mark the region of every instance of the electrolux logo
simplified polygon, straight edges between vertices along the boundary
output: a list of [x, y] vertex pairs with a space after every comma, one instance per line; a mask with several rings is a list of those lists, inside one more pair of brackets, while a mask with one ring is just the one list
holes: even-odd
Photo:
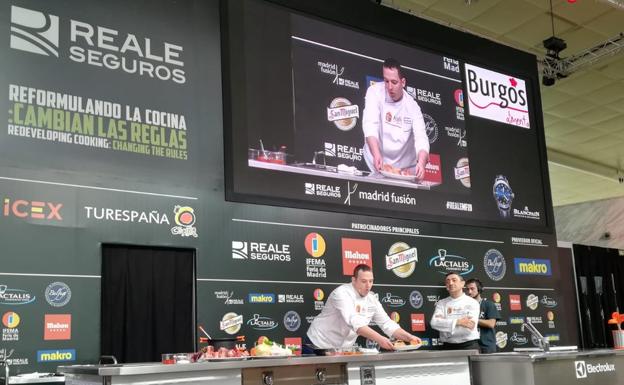
[[37, 362], [59, 362], [76, 361], [76, 353], [75, 349], [58, 349], [54, 350], [37, 350]]
[[465, 67], [470, 115], [529, 129], [530, 125], [527, 95], [525, 81], [512, 76], [496, 72], [468, 64]]
[[590, 375], [599, 374], [608, 374], [611, 372], [616, 372], [615, 364], [609, 362], [593, 364], [587, 362], [583, 360], [574, 362], [575, 370], [575, 374], [577, 379], [586, 378]]
[[276, 295], [271, 293], [250, 293], [248, 296], [248, 303], [272, 304], [276, 302]]
[[552, 271], [551, 264], [550, 260], [544, 259], [520, 258], [514, 258], [515, 273], [519, 275], [531, 275], [552, 276]]
[[3, 205], [3, 215], [6, 217], [10, 217], [40, 219], [55, 221], [62, 221], [63, 219], [61, 212], [63, 205], [62, 203], [56, 203], [41, 201], [29, 201], [21, 199], [12, 200], [11, 198], [4, 198]]
[[[122, 71], [130, 74], [182, 84], [186, 83], [185, 63], [181, 58], [184, 50], [182, 46], [166, 42], [158, 43], [147, 37], [138, 37], [134, 34], [71, 19], [68, 26], [61, 27], [60, 18], [55, 15], [49, 15], [40, 11], [11, 6], [11, 26], [10, 47], [14, 49], [47, 56], [62, 57], [67, 56], [68, 60], [114, 71]], [[69, 37], [60, 35], [60, 30], [69, 31]], [[58, 51], [60, 46], [68, 47], [67, 52]]]
[[46, 300], [51, 306], [56, 307], [62, 307], [66, 305], [70, 301], [71, 297], [71, 291], [68, 285], [63, 282], [53, 282], [47, 286], [44, 293]]

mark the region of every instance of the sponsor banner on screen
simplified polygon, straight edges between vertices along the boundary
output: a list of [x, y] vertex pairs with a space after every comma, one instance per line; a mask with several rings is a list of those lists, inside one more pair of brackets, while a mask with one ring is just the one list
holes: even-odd
[[455, 273], [462, 276], [470, 274], [474, 269], [474, 265], [463, 256], [449, 254], [446, 249], [438, 249], [438, 254], [429, 258], [429, 266], [441, 274]]
[[20, 323], [21, 319], [17, 312], [10, 311], [3, 314], [2, 319], [2, 323], [4, 327], [2, 330], [2, 341], [6, 342], [17, 341], [19, 340], [19, 331], [18, 327]]
[[411, 331], [418, 332], [423, 332], [426, 330], [425, 319], [425, 315], [422, 313], [412, 313], [411, 316]]
[[322, 235], [314, 232], [307, 235], [304, 241], [304, 246], [307, 252], [312, 258], [306, 258], [306, 276], [309, 278], [327, 278], [327, 269], [325, 259], [321, 258], [324, 254], [326, 250], [326, 242]]
[[520, 295], [514, 294], [510, 294], [509, 296], [510, 306], [510, 310], [517, 311], [522, 310], [521, 297]]
[[9, 217], [25, 219], [29, 220], [32, 219], [44, 221], [55, 221], [59, 222], [63, 221], [62, 213], [63, 203], [43, 201], [44, 200], [27, 200], [11, 197], [3, 197], [2, 215], [5, 217]]
[[494, 249], [490, 249], [485, 254], [483, 262], [485, 271], [489, 278], [495, 281], [499, 281], [504, 278], [506, 271], [506, 264], [505, 259], [500, 251]]
[[71, 340], [71, 321], [72, 317], [71, 314], [45, 314], [44, 319], [44, 340]]
[[469, 64], [465, 64], [466, 87], [468, 92], [469, 110], [470, 115], [529, 129], [530, 125], [528, 105], [528, 98], [525, 81], [515, 77], [482, 68]]
[[68, 285], [63, 282], [53, 282], [47, 286], [44, 293], [46, 300], [48, 304], [54, 307], [62, 307], [68, 304], [71, 298], [71, 290]]
[[529, 275], [552, 276], [552, 269], [550, 260], [544, 259], [522, 258], [514, 258], [515, 274], [520, 275]]
[[261, 331], [265, 331], [275, 329], [279, 323], [271, 317], [263, 316], [259, 314], [253, 314], [252, 317], [247, 320], [246, 324], [255, 330]]
[[249, 260], [257, 262], [291, 262], [291, 253], [289, 244], [269, 243], [263, 242], [241, 241], [232, 241], [232, 258], [236, 260]]
[[386, 262], [386, 270], [392, 270], [395, 275], [401, 278], [407, 278], [414, 272], [418, 258], [417, 248], [411, 247], [406, 242], [398, 242], [391, 245], [385, 258]]
[[57, 349], [53, 350], [37, 350], [37, 362], [67, 362], [76, 360], [76, 349]]
[[36, 297], [26, 290], [10, 288], [9, 286], [4, 284], [0, 284], [0, 305], [22, 305], [29, 304], [35, 301]]
[[24, 357], [18, 357], [15, 353], [15, 349], [11, 348], [0, 348], [0, 361], [5, 361], [8, 365], [13, 366], [19, 365], [20, 366], [25, 365], [29, 365], [29, 359]]

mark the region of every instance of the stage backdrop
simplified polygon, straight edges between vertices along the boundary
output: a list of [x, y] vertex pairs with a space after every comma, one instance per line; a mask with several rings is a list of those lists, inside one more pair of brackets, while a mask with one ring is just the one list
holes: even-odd
[[[560, 294], [572, 286], [571, 270], [557, 262], [547, 177], [537, 157], [526, 172], [541, 176], [537, 193], [515, 188], [520, 200], [527, 196], [540, 204], [540, 220], [522, 218], [494, 219], [485, 227], [443, 220], [423, 221], [416, 215], [394, 219], [382, 210], [376, 216], [317, 207], [280, 207], [226, 200], [226, 176], [232, 178], [232, 143], [224, 143], [237, 116], [232, 115], [232, 96], [238, 92], [227, 85], [225, 103], [222, 94], [222, 72], [228, 76], [247, 63], [243, 60], [222, 65], [221, 38], [230, 59], [228, 40], [235, 25], [220, 13], [218, 1], [177, 1], [124, 2], [12, 0], [0, 5], [0, 91], [0, 173], [2, 261], [0, 272], [0, 309], [2, 334], [0, 357], [9, 360], [12, 373], [54, 371], [57, 365], [95, 363], [99, 356], [101, 243], [193, 248], [197, 256], [197, 321], [214, 337], [245, 334], [248, 346], [261, 334], [281, 342], [298, 343], [333, 288], [349, 279], [351, 268], [362, 261], [373, 265], [377, 293], [389, 314], [408, 330], [423, 338], [428, 349], [437, 345], [437, 333], [428, 325], [435, 301], [446, 295], [441, 282], [447, 270], [482, 279], [486, 287], [484, 295], [502, 309], [496, 338], [501, 349], [533, 345], [529, 335], [520, 332], [519, 323], [529, 319], [556, 344], [576, 344], [576, 308]], [[440, 41], [449, 34], [489, 58], [511, 50], [365, 2], [347, 1], [356, 16], [377, 15], [375, 24], [389, 26], [392, 19], [404, 35], [406, 25], [437, 34]], [[467, 150], [455, 144], [462, 131], [462, 122], [441, 130], [447, 124], [439, 120], [438, 135], [453, 142], [431, 146], [452, 157], [461, 157]], [[530, 152], [544, 154], [539, 107], [535, 112]], [[441, 193], [463, 196], [468, 192], [452, 177]], [[302, 60], [310, 53], [305, 45], [294, 43], [295, 60]], [[482, 218], [497, 218], [496, 203], [492, 197]], [[318, 2], [313, 12], [330, 14], [331, 2]], [[501, 56], [501, 67], [514, 69], [514, 56]], [[534, 74], [526, 77], [536, 96], [538, 84]], [[491, 194], [493, 179], [486, 175], [489, 186], [477, 194]], [[436, 103], [422, 108], [435, 116], [439, 107]], [[405, 263], [395, 259], [400, 251], [410, 259]], [[290, 56], [290, 50], [274, 54]], [[306, 94], [296, 96], [304, 104]]]

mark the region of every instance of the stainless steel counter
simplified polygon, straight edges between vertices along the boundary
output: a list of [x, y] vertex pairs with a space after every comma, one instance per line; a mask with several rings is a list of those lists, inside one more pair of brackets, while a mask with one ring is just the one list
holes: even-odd
[[624, 351], [603, 349], [601, 350], [548, 352], [511, 352], [471, 356], [471, 367], [474, 383], [480, 385], [542, 385], [565, 384], [600, 385], [624, 384]]
[[[90, 365], [60, 366], [58, 372], [65, 374], [67, 385], [114, 384], [182, 384], [201, 383], [226, 385], [255, 384], [262, 384], [261, 378], [268, 373], [275, 376], [274, 384], [294, 384], [298, 383], [315, 384], [347, 384], [361, 384], [363, 376], [374, 375], [376, 385], [425, 384], [429, 385], [442, 384], [470, 385], [469, 363], [468, 358], [478, 352], [475, 351], [420, 351], [416, 352], [395, 352], [370, 355], [336, 356], [324, 356], [254, 359], [223, 362], [205, 362], [186, 364], [165, 365], [158, 363], [151, 363], [112, 365]], [[334, 382], [323, 382], [314, 379], [320, 371], [343, 374], [334, 376]], [[293, 370], [304, 374], [292, 375]]]

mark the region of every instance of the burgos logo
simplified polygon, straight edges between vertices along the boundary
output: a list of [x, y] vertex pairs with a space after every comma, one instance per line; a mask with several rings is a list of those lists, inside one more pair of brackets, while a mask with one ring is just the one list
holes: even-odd
[[286, 244], [273, 244], [257, 242], [232, 241], [232, 258], [240, 260], [272, 261], [281, 262], [291, 262], [290, 245]]
[[37, 362], [57, 362], [76, 361], [76, 353], [75, 349], [57, 349], [55, 350], [41, 350], [37, 351]]
[[10, 47], [15, 49], [43, 55], [58, 57], [59, 37], [59, 20], [58, 16], [48, 15], [41, 12], [15, 6], [11, 6], [11, 28]]
[[534, 275], [551, 276], [552, 274], [551, 264], [550, 260], [542, 259], [536, 259], [514, 258], [515, 273], [519, 275]]
[[3, 214], [5, 217], [10, 216], [14, 216], [20, 218], [26, 218], [41, 219], [61, 221], [63, 220], [60, 211], [63, 206], [63, 203], [55, 203], [39, 201], [29, 201], [18, 199], [13, 201], [9, 198], [5, 198], [3, 204]]
[[174, 208], [174, 220], [177, 225], [171, 228], [171, 233], [175, 235], [180, 235], [183, 237], [187, 237], [191, 236], [197, 238], [198, 236], [196, 227], [194, 225], [196, 221], [196, 217], [194, 213], [194, 208], [187, 206], [182, 206], [176, 205]]
[[[59, 17], [34, 10], [11, 6], [11, 31], [10, 48], [42, 55], [61, 57], [65, 56], [74, 62], [86, 64], [114, 71], [122, 71], [128, 73], [183, 84], [187, 81], [184, 69], [184, 61], [180, 60], [184, 50], [182, 46], [166, 42], [158, 43], [148, 37], [141, 37], [133, 33], [129, 33], [76, 20], [70, 19], [69, 26], [61, 28]], [[61, 30], [69, 32], [69, 37], [59, 35]], [[58, 50], [61, 45], [67, 47], [67, 52]], [[63, 44], [58, 43], [64, 39]]]
[[479, 117], [525, 128], [530, 128], [528, 105], [525, 81], [508, 75], [495, 72], [468, 64], [465, 67], [466, 73], [469, 108], [470, 115]]
[[248, 296], [248, 302], [251, 303], [256, 303], [271, 304], [275, 303], [276, 299], [276, 298], [275, 294], [259, 293], [250, 293]]

